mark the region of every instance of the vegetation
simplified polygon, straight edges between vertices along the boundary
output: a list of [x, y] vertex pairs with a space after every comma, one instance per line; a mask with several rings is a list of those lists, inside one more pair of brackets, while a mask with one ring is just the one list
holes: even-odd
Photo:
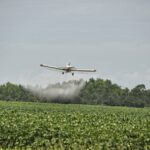
[[150, 90], [146, 90], [145, 86], [144, 84], [140, 84], [130, 90], [127, 88], [122, 88], [116, 84], [114, 84], [109, 80], [104, 80], [100, 79], [94, 80], [95, 79], [90, 79], [82, 90], [80, 94], [81, 101], [84, 103], [93, 104], [103, 104], [113, 106], [122, 106], [139, 107], [150, 106]]
[[16, 85], [8, 82], [8, 83], [5, 84], [0, 86], [0, 100], [13, 101], [37, 101], [39, 100], [37, 96], [33, 95], [32, 92], [31, 92], [27, 89], [21, 85]]
[[[29, 90], [21, 85], [16, 85], [11, 83], [7, 83], [3, 85], [0, 86], [0, 98], [1, 100], [12, 101], [30, 101], [47, 102], [68, 103], [91, 104], [100, 104], [114, 106], [124, 106], [137, 107], [141, 107], [150, 106], [150, 90], [148, 89], [149, 90], [146, 89], [144, 84], [140, 84], [130, 90], [127, 88], [123, 88], [117, 85], [118, 84], [113, 84], [110, 80], [96, 79], [90, 79], [90, 80], [86, 82], [84, 87], [82, 89], [79, 94], [74, 97], [62, 97], [64, 96], [52, 97], [42, 96]], [[58, 83], [53, 85], [49, 85], [47, 88], [51, 87], [56, 88], [60, 88], [67, 87], [70, 83], [74, 83], [76, 85], [80, 85], [82, 81], [71, 81], [67, 82], [63, 82], [62, 84]]]
[[146, 150], [150, 149], [150, 113], [149, 108], [134, 108], [120, 107], [98, 106], [94, 105], [58, 104], [54, 104], [23, 102], [8, 102], [0, 101], [0, 149], [43, 149], [48, 150], [46, 149], [73, 150], [95, 149], [102, 150], [112, 149], [119, 150], [132, 150], [134, 149], [139, 150], [141, 149]]

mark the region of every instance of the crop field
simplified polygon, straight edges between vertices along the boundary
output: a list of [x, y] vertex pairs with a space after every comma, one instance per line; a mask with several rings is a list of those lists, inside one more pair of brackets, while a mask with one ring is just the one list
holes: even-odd
[[150, 108], [137, 108], [115, 107], [88, 105], [55, 104], [39, 103], [15, 102], [6, 102], [0, 101], [0, 149], [25, 149], [29, 150], [34, 149], [42, 149], [46, 150], [52, 149], [57, 150], [82, 150], [86, 149], [97, 150], [107, 150], [111, 149], [118, 150], [146, 150], [150, 149]]

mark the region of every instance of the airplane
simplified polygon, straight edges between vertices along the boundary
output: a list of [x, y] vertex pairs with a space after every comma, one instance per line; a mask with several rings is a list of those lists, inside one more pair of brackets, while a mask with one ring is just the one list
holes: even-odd
[[39, 65], [42, 67], [44, 67], [50, 69], [58, 70], [62, 71], [63, 76], [64, 74], [65, 73], [72, 73], [72, 76], [74, 76], [74, 72], [96, 72], [96, 70], [94, 69], [78, 69], [72, 66], [71, 67], [71, 63], [68, 63], [65, 67], [61, 67], [49, 66], [42, 64]]

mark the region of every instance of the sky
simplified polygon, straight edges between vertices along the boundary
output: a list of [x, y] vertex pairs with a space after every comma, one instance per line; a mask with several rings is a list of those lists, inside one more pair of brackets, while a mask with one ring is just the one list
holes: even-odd
[[[112, 82], [124, 87], [132, 88], [139, 84], [145, 84], [146, 88], [150, 88], [150, 8], [150, 0], [106, 0], [26, 0], [0, 0], [0, 84], [8, 82], [27, 85], [30, 84], [44, 86], [50, 83], [62, 82], [69, 80], [74, 80], [82, 78], [86, 80], [92, 77], [95, 78], [110, 79]], [[50, 71], [39, 66], [41, 63], [54, 66], [64, 66], [67, 62], [71, 62], [73, 66], [86, 69], [93, 68], [97, 70], [97, 73], [87, 74], [76, 73], [73, 77], [69, 74], [63, 75], [59, 72]]]

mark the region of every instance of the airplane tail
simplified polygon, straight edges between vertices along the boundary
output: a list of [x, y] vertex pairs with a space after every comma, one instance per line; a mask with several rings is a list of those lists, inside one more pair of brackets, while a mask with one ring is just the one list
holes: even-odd
[[71, 62], [68, 62], [66, 66], [69, 67], [71, 66]]

